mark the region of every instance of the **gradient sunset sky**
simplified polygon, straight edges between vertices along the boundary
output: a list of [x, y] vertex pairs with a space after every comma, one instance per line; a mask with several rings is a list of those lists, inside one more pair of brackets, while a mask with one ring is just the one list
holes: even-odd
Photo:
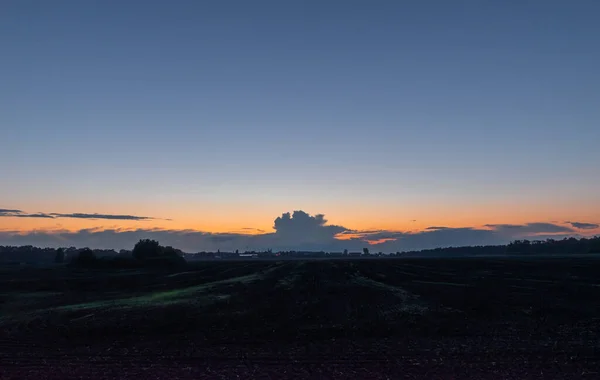
[[[600, 48], [599, 0], [561, 1], [258, 1], [8, 1], [0, 3], [0, 179], [0, 232], [144, 229], [191, 230], [207, 232], [260, 233], [273, 231], [274, 219], [293, 210], [325, 215], [329, 223], [350, 229], [418, 232], [432, 226], [471, 227], [506, 224], [549, 223], [559, 225], [600, 222]], [[588, 234], [600, 232], [597, 227], [574, 232]], [[109, 217], [116, 215], [154, 218], [144, 219]], [[38, 212], [50, 217], [31, 217]]]

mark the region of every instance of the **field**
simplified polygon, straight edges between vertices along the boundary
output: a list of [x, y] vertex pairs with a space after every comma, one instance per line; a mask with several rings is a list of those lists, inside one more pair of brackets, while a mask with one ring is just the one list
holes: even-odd
[[0, 379], [131, 378], [242, 378], [453, 379], [462, 378], [495, 379], [600, 379], [600, 260], [592, 258], [480, 259], [409, 259], [197, 262], [182, 271], [89, 271], [60, 267], [40, 269], [0, 268]]

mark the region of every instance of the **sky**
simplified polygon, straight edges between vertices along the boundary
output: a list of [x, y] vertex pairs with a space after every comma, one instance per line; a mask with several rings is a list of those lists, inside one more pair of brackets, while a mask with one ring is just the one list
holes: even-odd
[[[121, 248], [139, 236], [158, 236], [197, 251], [219, 246], [211, 238], [230, 236], [229, 245], [340, 248], [352, 234], [357, 246], [370, 244], [392, 250], [410, 247], [503, 242], [517, 237], [549, 234], [583, 236], [600, 233], [600, 149], [600, 62], [599, 1], [355, 1], [229, 1], [56, 1], [6, 0], [0, 6], [0, 243], [74, 244]], [[276, 220], [296, 211], [299, 219], [283, 230], [276, 228]], [[182, 242], [182, 234], [197, 237]]]

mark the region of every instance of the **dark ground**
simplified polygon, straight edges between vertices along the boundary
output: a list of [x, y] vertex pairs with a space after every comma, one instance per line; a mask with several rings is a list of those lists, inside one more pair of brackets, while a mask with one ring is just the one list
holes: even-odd
[[99, 272], [61, 268], [35, 269], [0, 268], [0, 379], [133, 378], [146, 379], [202, 378], [231, 379], [239, 378], [458, 379], [600, 379], [600, 260], [591, 258], [561, 259], [487, 259], [381, 259], [377, 260], [200, 262], [180, 272], [125, 271]]

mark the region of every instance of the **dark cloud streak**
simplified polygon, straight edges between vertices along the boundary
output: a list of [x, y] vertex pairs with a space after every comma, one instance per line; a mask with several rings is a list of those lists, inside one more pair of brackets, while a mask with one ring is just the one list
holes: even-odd
[[517, 234], [540, 234], [544, 233], [548, 234], [557, 233], [571, 233], [575, 231], [570, 227], [551, 223], [535, 222], [537, 223], [529, 223], [521, 225], [503, 224], [488, 224], [484, 226], [488, 227], [499, 232]]
[[[95, 213], [91, 214], [85, 213], [72, 213], [68, 214], [58, 213], [36, 213], [32, 214], [26, 213], [21, 210], [11, 209], [0, 209], [0, 217], [34, 218], [45, 218], [49, 219], [62, 218], [89, 219], [125, 220], [141, 221], [150, 220], [157, 220], [157, 218], [131, 215], [107, 214], [101, 214]], [[163, 219], [169, 221], [172, 219]]]
[[13, 209], [0, 209], [0, 217], [7, 217], [28, 218], [53, 218], [51, 215], [43, 213], [28, 214], [23, 212], [24, 211]]
[[101, 214], [93, 213], [95, 214], [78, 213], [64, 214], [56, 213], [52, 213], [51, 216], [58, 218], [66, 218], [89, 219], [98, 219], [121, 220], [153, 220], [156, 218], [141, 216], [126, 215], [110, 214]]
[[42, 213], [38, 213], [34, 214], [22, 214], [4, 215], [1, 216], [8, 216], [22, 218], [40, 218], [53, 219], [54, 217], [50, 215]]
[[574, 227], [574, 228], [586, 230], [591, 230], [596, 229], [600, 227], [600, 225], [595, 223], [594, 223], [574, 222], [566, 222], [568, 223]]
[[5, 214], [15, 214], [22, 213], [24, 212], [20, 210], [10, 209], [0, 209], [0, 215]]

